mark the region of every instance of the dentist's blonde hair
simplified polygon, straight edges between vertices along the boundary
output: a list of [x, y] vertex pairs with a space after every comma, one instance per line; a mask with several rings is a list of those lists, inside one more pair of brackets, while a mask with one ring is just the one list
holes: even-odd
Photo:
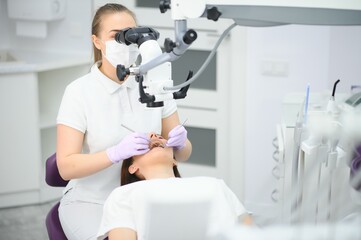
[[[132, 16], [136, 23], [136, 17], [134, 13], [126, 7], [120, 4], [112, 3], [108, 3], [99, 8], [96, 12], [92, 22], [92, 35], [98, 36], [102, 26], [101, 27], [102, 18], [104, 15], [117, 13], [122, 12], [128, 13], [128, 14]], [[100, 60], [102, 60], [102, 55], [101, 50], [97, 49], [93, 43], [94, 61], [94, 63]]]

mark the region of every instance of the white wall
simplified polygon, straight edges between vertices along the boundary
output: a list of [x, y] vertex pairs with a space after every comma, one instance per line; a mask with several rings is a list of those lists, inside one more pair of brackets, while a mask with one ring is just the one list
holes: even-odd
[[8, 26], [7, 11], [7, 7], [6, 0], [0, 0], [0, 31], [1, 35], [0, 40], [0, 49], [2, 49], [7, 48], [9, 40], [8, 35]]
[[353, 27], [341, 27], [331, 27], [330, 37], [331, 41], [330, 42], [330, 80], [329, 87], [331, 90], [333, 86], [333, 82], [339, 79], [341, 80], [337, 87], [338, 92], [349, 92], [352, 85], [361, 85], [361, 27], [357, 26]]
[[91, 27], [93, 3], [88, 0], [77, 0], [79, 1], [66, 0], [66, 14], [65, 19], [48, 22], [47, 27], [48, 33], [46, 39], [17, 36], [15, 32], [15, 20], [11, 19], [9, 21], [9, 36], [12, 48], [19, 48], [27, 50], [32, 49], [32, 50], [43, 51], [76, 53], [77, 52], [90, 54], [92, 50], [90, 37], [91, 33]]
[[[276, 135], [276, 124], [280, 123], [281, 117], [281, 106], [283, 97], [290, 92], [304, 92], [309, 82], [311, 93], [326, 90], [331, 91], [334, 82], [340, 77], [341, 81], [338, 87], [339, 92], [349, 92], [351, 84], [361, 84], [361, 27], [337, 27], [315, 26], [284, 26], [271, 28], [248, 28], [247, 66], [247, 74], [245, 140], [245, 203], [254, 212], [267, 210], [272, 203], [270, 196], [271, 192], [276, 186], [276, 181], [270, 172], [275, 165], [272, 157], [273, 151], [272, 140]], [[265, 62], [270, 63], [280, 63], [288, 65], [288, 76], [268, 76], [261, 73]]]
[[[248, 35], [247, 74], [245, 140], [245, 203], [252, 211], [256, 212], [264, 207], [268, 208], [272, 202], [270, 196], [277, 183], [271, 172], [275, 163], [272, 157], [273, 151], [272, 140], [276, 135], [276, 125], [281, 119], [281, 103], [285, 94], [291, 92], [300, 92], [305, 91], [307, 83], [311, 83], [311, 91], [320, 91], [327, 87], [329, 57], [329, 27], [301, 26], [284, 26], [269, 28], [248, 28]], [[277, 64], [279, 63], [288, 66], [288, 74], [284, 76], [270, 76], [262, 74], [264, 64]]]

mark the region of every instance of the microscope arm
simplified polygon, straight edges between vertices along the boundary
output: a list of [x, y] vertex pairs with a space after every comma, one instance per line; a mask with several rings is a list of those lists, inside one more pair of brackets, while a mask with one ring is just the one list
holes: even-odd
[[[158, 107], [162, 106], [161, 102], [172, 99], [182, 99], [186, 97], [190, 85], [189, 84], [178, 91], [177, 92], [162, 94], [157, 94], [151, 95], [145, 92], [144, 89], [143, 81], [144, 81], [143, 75], [137, 75], [137, 79], [139, 88], [139, 93], [140, 97], [139, 100], [141, 103], [145, 103], [150, 106], [153, 107]], [[187, 81], [192, 78], [194, 72], [190, 71], [189, 72], [186, 82]]]
[[197, 38], [197, 33], [191, 29], [187, 29], [187, 25], [185, 20], [177, 21], [175, 26], [176, 32], [176, 36], [179, 36], [176, 43], [172, 42], [163, 54], [144, 64], [140, 65], [138, 69], [134, 69], [132, 73], [137, 74], [144, 75], [150, 70], [166, 62], [171, 62], [177, 60], [190, 46]]

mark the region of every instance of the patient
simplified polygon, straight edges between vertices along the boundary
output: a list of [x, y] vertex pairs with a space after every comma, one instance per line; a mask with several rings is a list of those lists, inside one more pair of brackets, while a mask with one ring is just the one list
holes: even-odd
[[[166, 140], [159, 135], [152, 133], [150, 135], [150, 151], [143, 155], [134, 156], [124, 161], [122, 166], [121, 175], [121, 186], [114, 190], [109, 196], [105, 203], [101, 225], [98, 234], [98, 239], [102, 239], [108, 236], [110, 240], [121, 239], [148, 239], [147, 235], [149, 231], [146, 226], [144, 214], [150, 201], [156, 200], [161, 202], [165, 205], [178, 202], [180, 207], [186, 203], [201, 202], [203, 198], [209, 200], [211, 208], [206, 213], [207, 235], [216, 233], [224, 228], [229, 227], [238, 222], [241, 216], [248, 216], [243, 206], [232, 191], [228, 188], [222, 180], [209, 177], [203, 177], [181, 178], [177, 168], [177, 163], [173, 158], [173, 149], [166, 147]], [[182, 224], [181, 220], [172, 221], [171, 219], [175, 214], [171, 212], [166, 217], [171, 225], [180, 224], [178, 228], [182, 228]], [[186, 222], [191, 220], [196, 216], [186, 215]], [[198, 208], [194, 209], [195, 214]], [[178, 210], [175, 206], [174, 211]], [[163, 229], [167, 227], [162, 226]]]

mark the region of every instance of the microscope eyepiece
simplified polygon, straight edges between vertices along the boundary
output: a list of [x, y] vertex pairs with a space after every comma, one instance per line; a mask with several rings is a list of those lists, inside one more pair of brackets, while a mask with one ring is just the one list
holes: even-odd
[[116, 33], [115, 36], [115, 41], [122, 44], [130, 45], [132, 43], [126, 40], [126, 35], [127, 31], [131, 28], [125, 28], [127, 29], [123, 29]]
[[148, 27], [136, 27], [132, 28], [126, 28], [121, 30], [115, 34], [115, 40], [119, 43], [125, 44], [128, 45], [132, 44], [136, 44], [139, 46], [146, 41], [151, 40], [157, 40], [159, 37], [159, 32], [152, 28]]

